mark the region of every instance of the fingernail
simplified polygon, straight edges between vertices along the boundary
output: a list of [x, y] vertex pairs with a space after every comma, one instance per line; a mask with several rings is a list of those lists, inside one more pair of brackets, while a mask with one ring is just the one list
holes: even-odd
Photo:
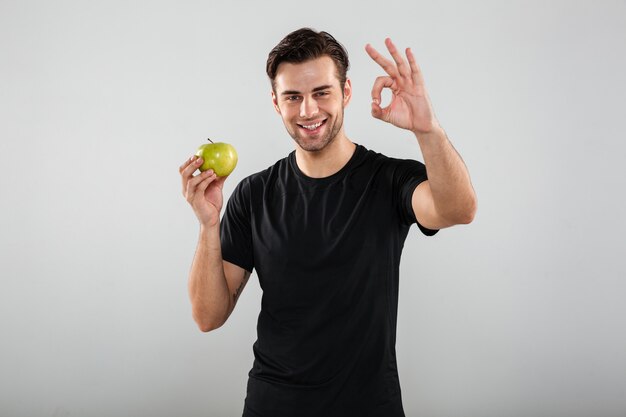
[[196, 164], [200, 164], [201, 163], [201, 159], [199, 158], [195, 160], [195, 162]]

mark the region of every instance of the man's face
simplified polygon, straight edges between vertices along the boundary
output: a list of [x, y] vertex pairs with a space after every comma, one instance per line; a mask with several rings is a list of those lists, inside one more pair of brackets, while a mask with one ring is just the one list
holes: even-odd
[[320, 151], [333, 142], [338, 135], [343, 135], [343, 110], [350, 100], [351, 96], [351, 85], [349, 79], [342, 90], [336, 72], [336, 66], [330, 57], [323, 56], [316, 59], [297, 64], [287, 63], [281, 63], [278, 68], [275, 79], [275, 89], [272, 93], [273, 101], [276, 110], [281, 116], [284, 124], [291, 137], [295, 140], [299, 147], [306, 151]]

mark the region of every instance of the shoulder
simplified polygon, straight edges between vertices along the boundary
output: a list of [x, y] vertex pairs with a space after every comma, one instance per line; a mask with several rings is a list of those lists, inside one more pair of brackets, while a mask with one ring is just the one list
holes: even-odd
[[274, 164], [263, 170], [256, 172], [245, 177], [236, 185], [234, 193], [243, 193], [249, 195], [260, 192], [285, 177], [288, 169], [290, 155], [275, 162]]
[[423, 163], [415, 159], [405, 158], [391, 157], [376, 151], [368, 149], [360, 145], [362, 156], [360, 159], [360, 165], [369, 169], [395, 177], [398, 175], [410, 174], [411, 173], [420, 175], [425, 172], [425, 167]]

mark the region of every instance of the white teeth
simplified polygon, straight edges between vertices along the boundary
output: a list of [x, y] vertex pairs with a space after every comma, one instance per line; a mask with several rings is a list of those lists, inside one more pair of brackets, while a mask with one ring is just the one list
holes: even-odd
[[303, 127], [309, 130], [313, 130], [320, 126], [323, 122], [324, 121], [317, 123], [316, 124], [307, 126], [303, 125], [302, 127]]

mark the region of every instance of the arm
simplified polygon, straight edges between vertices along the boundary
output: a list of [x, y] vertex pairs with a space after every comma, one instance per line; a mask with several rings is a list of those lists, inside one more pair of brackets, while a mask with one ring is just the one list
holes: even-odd
[[236, 265], [222, 260], [218, 226], [207, 228], [201, 225], [199, 239], [189, 275], [188, 290], [192, 306], [193, 317], [201, 331], [206, 332], [219, 328], [224, 324], [234, 309], [239, 296], [248, 280], [251, 273]]
[[[473, 220], [476, 210], [477, 202], [467, 169], [461, 158], [452, 145], [435, 117], [430, 100], [426, 91], [421, 71], [410, 49], [406, 50], [407, 62], [399, 53], [389, 38], [385, 42], [394, 62], [383, 57], [370, 45], [366, 45], [366, 51], [386, 72], [387, 76], [378, 77], [372, 90], [372, 116], [402, 128], [412, 131], [415, 135], [423, 155], [429, 179], [421, 183], [415, 190], [412, 197], [412, 205], [417, 219], [423, 226], [432, 229], [439, 229], [457, 224], [469, 223]], [[390, 105], [384, 108], [380, 107], [381, 93], [384, 87], [392, 90], [392, 99]]]
[[422, 226], [435, 230], [459, 224], [467, 224], [471, 222], [475, 215], [477, 203], [476, 198], [466, 166], [448, 139], [442, 128], [435, 128], [432, 133], [416, 135], [423, 155], [429, 179], [421, 183], [415, 190], [412, 197], [412, 204], [416, 217]]
[[223, 325], [234, 309], [238, 297], [248, 280], [250, 273], [241, 268], [222, 259], [219, 226], [219, 216], [223, 203], [222, 189], [226, 177], [218, 178], [211, 169], [194, 176], [193, 174], [202, 162], [202, 158], [192, 157], [181, 166], [179, 170], [182, 178], [183, 188], [183, 194], [193, 209], [200, 223], [200, 233], [196, 251], [189, 275], [188, 288], [194, 319], [201, 330], [206, 332], [217, 328]]

